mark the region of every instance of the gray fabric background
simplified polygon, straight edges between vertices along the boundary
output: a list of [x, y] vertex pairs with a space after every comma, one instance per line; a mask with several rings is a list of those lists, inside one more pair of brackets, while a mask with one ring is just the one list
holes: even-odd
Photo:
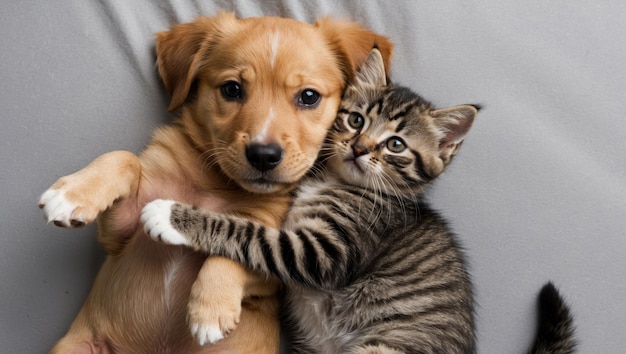
[[86, 296], [104, 255], [95, 239], [95, 227], [67, 231], [46, 224], [36, 204], [40, 194], [60, 176], [76, 171], [101, 154], [118, 148], [139, 152], [156, 126], [168, 122], [166, 94], [157, 77], [154, 64], [153, 33], [167, 28], [173, 23], [215, 13], [219, 7], [237, 11], [240, 16], [281, 15], [311, 21], [322, 15], [351, 18], [391, 37], [397, 45], [393, 68], [394, 80], [414, 88], [441, 107], [462, 103], [480, 103], [485, 106], [454, 164], [430, 192], [430, 199], [450, 220], [468, 250], [477, 295], [479, 353], [524, 353], [534, 335], [535, 295], [545, 280], [554, 280], [571, 303], [576, 317], [581, 353], [619, 353], [626, 345], [625, 237], [626, 215], [626, 121], [625, 116], [626, 64], [626, 1], [611, 0], [574, 4], [570, 1], [333, 1], [136, 1], [32, 0], [0, 3], [0, 192], [0, 285], [0, 353], [44, 353], [66, 330]]

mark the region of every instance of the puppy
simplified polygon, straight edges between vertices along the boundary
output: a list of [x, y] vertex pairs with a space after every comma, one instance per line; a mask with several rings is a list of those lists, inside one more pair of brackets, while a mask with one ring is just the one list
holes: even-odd
[[388, 39], [350, 22], [322, 19], [311, 25], [290, 19], [271, 17], [238, 19], [231, 13], [222, 13], [178, 26], [157, 35], [157, 63], [160, 76], [171, 96], [170, 111], [178, 110], [179, 115], [174, 124], [156, 130], [150, 143], [139, 157], [129, 152], [116, 151], [102, 155], [80, 171], [61, 178], [43, 194], [39, 203], [49, 221], [61, 227], [78, 227], [98, 220], [100, 240], [108, 255], [86, 301], [68, 332], [52, 349], [53, 353], [214, 353], [226, 351], [240, 353], [275, 353], [279, 351], [278, 298], [279, 282], [261, 276], [227, 259], [202, 255], [183, 248], [154, 243], [143, 233], [139, 220], [140, 208], [156, 198], [173, 199], [208, 209], [236, 214], [276, 227], [289, 206], [289, 192], [313, 165], [328, 129], [335, 117], [343, 90], [374, 45], [378, 46], [389, 64], [392, 47]]

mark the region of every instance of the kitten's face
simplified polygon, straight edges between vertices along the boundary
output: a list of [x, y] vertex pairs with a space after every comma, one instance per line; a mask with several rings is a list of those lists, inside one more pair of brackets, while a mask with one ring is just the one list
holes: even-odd
[[452, 108], [435, 110], [431, 104], [409, 89], [403, 87], [388, 85], [381, 56], [374, 49], [360, 71], [354, 84], [347, 87], [336, 119], [328, 137], [327, 155], [329, 168], [350, 184], [391, 194], [420, 193], [427, 184], [441, 173], [458, 150], [477, 113], [477, 107], [470, 105], [457, 106]]
[[406, 89], [374, 86], [366, 87], [355, 86], [348, 89], [329, 138], [331, 154], [327, 165], [348, 183], [389, 193], [416, 189], [425, 184], [440, 173], [437, 162], [432, 158], [438, 152], [438, 141], [428, 122], [428, 104]]

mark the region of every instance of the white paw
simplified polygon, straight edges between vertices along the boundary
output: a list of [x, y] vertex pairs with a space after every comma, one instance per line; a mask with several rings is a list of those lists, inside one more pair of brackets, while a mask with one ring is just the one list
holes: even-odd
[[77, 227], [84, 226], [88, 221], [75, 213], [78, 206], [70, 201], [65, 197], [66, 193], [64, 189], [48, 189], [41, 197], [38, 203], [39, 206], [43, 211], [48, 223], [53, 223], [58, 226], [65, 227]]
[[201, 325], [197, 323], [191, 323], [191, 332], [192, 336], [196, 339], [198, 343], [202, 346], [206, 344], [213, 344], [225, 338], [221, 331], [219, 327], [215, 326], [207, 325]]
[[158, 199], [149, 203], [143, 208], [140, 219], [144, 226], [144, 232], [156, 241], [162, 242], [167, 244], [176, 245], [190, 245], [190, 242], [179, 232], [172, 227], [170, 220], [172, 204], [173, 205], [177, 203], [175, 201]]
[[[221, 292], [218, 288], [225, 285], [223, 283], [217, 284], [207, 284], [208, 288], [203, 287], [196, 281], [191, 291], [188, 307], [188, 313], [187, 317], [191, 332], [195, 339], [202, 345], [208, 343], [213, 344], [227, 337], [236, 328], [240, 321], [241, 315], [241, 295], [232, 292], [229, 288], [227, 292]], [[216, 289], [224, 296], [220, 296], [213, 293]]]

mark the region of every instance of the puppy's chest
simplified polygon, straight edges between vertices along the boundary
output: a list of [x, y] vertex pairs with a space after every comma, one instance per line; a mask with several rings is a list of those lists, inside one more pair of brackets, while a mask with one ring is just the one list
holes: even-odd
[[190, 195], [189, 201], [185, 201], [188, 203], [206, 210], [210, 210], [216, 212], [222, 212], [230, 207], [230, 203], [227, 199], [207, 193], [196, 193], [196, 195]]

